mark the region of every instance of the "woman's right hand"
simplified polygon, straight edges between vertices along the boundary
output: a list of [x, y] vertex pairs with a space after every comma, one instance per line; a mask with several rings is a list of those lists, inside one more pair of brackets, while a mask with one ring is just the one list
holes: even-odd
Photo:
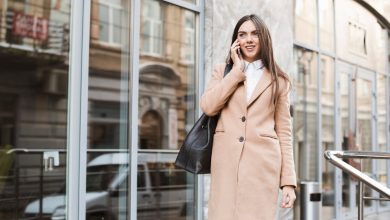
[[241, 54], [238, 54], [238, 50], [240, 49], [240, 45], [238, 39], [235, 40], [237, 41], [234, 41], [230, 49], [231, 58], [233, 62], [233, 68], [237, 68], [243, 71], [245, 66], [244, 60], [242, 58]]

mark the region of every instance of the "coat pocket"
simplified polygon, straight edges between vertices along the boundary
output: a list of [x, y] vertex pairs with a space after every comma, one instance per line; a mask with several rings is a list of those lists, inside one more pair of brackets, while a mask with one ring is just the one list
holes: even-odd
[[275, 135], [269, 134], [259, 134], [260, 137], [264, 137], [273, 139], [278, 140], [280, 139]]

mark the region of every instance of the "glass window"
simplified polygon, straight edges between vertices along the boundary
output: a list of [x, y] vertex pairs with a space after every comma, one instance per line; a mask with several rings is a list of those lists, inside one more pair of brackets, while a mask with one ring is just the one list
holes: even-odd
[[[179, 149], [184, 139], [187, 132], [186, 128], [190, 127], [194, 121], [195, 100], [189, 97], [195, 96], [195, 74], [194, 69], [195, 57], [192, 58], [191, 63], [183, 65], [177, 65], [182, 60], [179, 54], [172, 54], [172, 61], [162, 57], [159, 61], [165, 65], [159, 65], [154, 59], [147, 56], [141, 56], [140, 82], [139, 113], [139, 147], [142, 149]], [[160, 13], [168, 15], [165, 19], [168, 24], [164, 24], [164, 26], [170, 27], [171, 32], [163, 42], [167, 43], [163, 46], [172, 48], [172, 51], [180, 51], [182, 45], [184, 40], [183, 36], [187, 34], [185, 26], [181, 23], [174, 22], [175, 16], [179, 17], [187, 11], [178, 7], [167, 4], [160, 8], [171, 11], [173, 13]], [[193, 31], [191, 38], [195, 39], [196, 33]], [[192, 115], [188, 115], [187, 112], [192, 112]], [[193, 15], [193, 11], [188, 13]], [[176, 12], [176, 16], [171, 14]], [[141, 38], [145, 37], [141, 33]]]
[[60, 217], [65, 218], [64, 211], [66, 207], [65, 194], [66, 196], [67, 135], [69, 52], [70, 0], [53, 1], [53, 5], [47, 4], [47, 1], [1, 1], [0, 6], [0, 117], [0, 219], [12, 220], [17, 219], [51, 219], [55, 212]]
[[[321, 76], [322, 86], [321, 95], [322, 131], [321, 137], [322, 147], [321, 152], [328, 150], [335, 150], [335, 139], [334, 135], [335, 127], [334, 120], [335, 122], [335, 108], [334, 110], [335, 105], [334, 101], [335, 97], [335, 93], [334, 86], [335, 88], [334, 73], [334, 62], [333, 58], [326, 56], [321, 56]], [[323, 162], [322, 165], [322, 172], [323, 202], [322, 213], [323, 219], [333, 219], [334, 207], [335, 191], [334, 193], [335, 185], [334, 187], [335, 166], [330, 163], [323, 157], [321, 157]]]
[[294, 54], [295, 66], [292, 80], [293, 86], [294, 84], [293, 110], [294, 150], [298, 158], [295, 160], [300, 162], [297, 168], [298, 178], [302, 180], [316, 180], [317, 154], [317, 144], [316, 140], [317, 134], [316, 132], [317, 122], [316, 116], [317, 112], [317, 54], [311, 51], [299, 48], [294, 48]]
[[117, 44], [120, 44], [121, 42], [121, 38], [122, 32], [121, 34], [122, 28], [121, 26], [122, 22], [122, 10], [120, 9], [115, 9], [114, 7], [113, 12], [113, 18], [114, 24], [112, 28], [113, 28], [113, 34], [112, 32], [113, 38], [113, 42]]
[[174, 163], [177, 154], [158, 152], [146, 152], [140, 151], [138, 159], [139, 167], [139, 176], [146, 179], [141, 181], [144, 183], [144, 186], [138, 188], [138, 206], [137, 219], [143, 220], [150, 219], [161, 219], [165, 220], [178, 219], [192, 219], [194, 199], [193, 195], [194, 191], [194, 182], [193, 175], [189, 175], [185, 170], [176, 167]]
[[375, 69], [379, 72], [383, 73], [386, 72], [386, 66], [388, 61], [389, 60], [385, 58], [390, 52], [390, 48], [387, 48], [386, 45], [388, 37], [388, 30], [383, 28], [378, 24], [376, 24], [375, 33], [376, 31], [375, 37], [376, 35], [375, 45], [375, 49], [374, 47], [375, 53], [375, 57], [378, 59], [375, 59], [376, 63], [376, 67]]
[[[350, 104], [352, 99], [352, 75], [356, 70], [344, 64], [338, 67], [338, 78], [340, 106], [339, 106], [341, 126], [341, 138], [342, 150], [352, 150], [354, 141], [354, 131], [352, 127], [352, 118], [354, 118], [352, 114], [352, 109]], [[343, 211], [347, 213], [351, 211], [353, 205], [350, 199], [352, 196], [351, 190], [352, 192], [355, 187], [356, 190], [356, 185], [344, 171], [342, 174], [342, 201]], [[348, 160], [349, 164], [354, 165], [352, 160]]]
[[[372, 131], [372, 112], [373, 114], [372, 106], [373, 98], [372, 94], [373, 90], [373, 83], [371, 80], [367, 80], [363, 78], [358, 77], [356, 80], [356, 110], [355, 108], [356, 114], [356, 149], [362, 151], [368, 151], [372, 150], [373, 146], [372, 141], [372, 133], [369, 131]], [[363, 160], [368, 162], [366, 166], [363, 165], [363, 170], [367, 172], [371, 172], [372, 168], [371, 167], [371, 163], [367, 160]]]
[[137, 180], [137, 186], [138, 190], [145, 190], [146, 184], [145, 175], [146, 177], [145, 169], [145, 165], [138, 165]]
[[294, 24], [295, 40], [299, 42], [307, 44], [311, 46], [316, 46], [317, 44], [317, 1], [309, 0], [295, 0], [295, 9]]
[[[86, 211], [86, 219], [110, 219], [125, 220], [128, 214], [129, 181], [128, 177], [129, 169], [129, 138], [128, 134], [129, 120], [129, 84], [130, 72], [128, 68], [129, 50], [126, 46], [129, 38], [130, 30], [129, 25], [130, 21], [123, 18], [123, 14], [128, 14], [130, 0], [114, 0], [110, 1], [102, 0], [91, 0], [91, 31], [89, 53], [88, 124], [87, 180]], [[145, 182], [140, 177], [138, 184], [142, 186]], [[97, 209], [94, 204], [100, 204]]]
[[181, 48], [182, 54], [182, 61], [184, 62], [193, 63], [195, 60], [195, 13], [188, 11], [184, 11], [184, 34], [183, 43]]
[[[340, 108], [342, 135], [341, 139], [342, 145], [342, 150], [347, 151], [373, 151], [373, 110], [372, 106], [374, 98], [373, 95], [373, 91], [374, 81], [372, 76], [374, 76], [373, 72], [369, 72], [347, 64], [341, 64], [339, 68], [340, 92]], [[342, 181], [342, 199], [344, 211], [346, 215], [353, 215], [357, 205], [355, 202], [358, 198], [357, 194], [358, 190], [358, 183], [356, 179], [343, 172]], [[372, 160], [346, 159], [346, 162], [352, 166], [370, 176], [372, 176], [373, 171]], [[364, 190], [366, 196], [371, 196], [372, 192], [367, 186]], [[372, 206], [374, 202], [366, 200], [364, 204], [366, 208]]]
[[[92, 16], [93, 21], [92, 24], [92, 36], [95, 37], [93, 30], [97, 28], [98, 36], [99, 41], [113, 45], [117, 45], [117, 46], [121, 44], [122, 18], [121, 19], [123, 8], [119, 0], [112, 1], [104, 0], [97, 1], [93, 1], [92, 6], [93, 15]], [[99, 12], [95, 14], [96, 10]]]
[[319, 10], [320, 16], [319, 14], [320, 32], [320, 45], [321, 49], [329, 51], [333, 51], [334, 49], [334, 11], [333, 0], [320, 0], [319, 3]]
[[[374, 90], [374, 82], [373, 78], [374, 74], [373, 72], [366, 72], [364, 76], [359, 73], [356, 79], [355, 89], [356, 95], [356, 102], [355, 107], [356, 115], [355, 148], [352, 150], [363, 151], [374, 151], [373, 140], [373, 119], [374, 111], [373, 106], [374, 98], [373, 94]], [[357, 159], [350, 163], [360, 166], [360, 170], [366, 174], [372, 177], [374, 173], [372, 161], [367, 159], [360, 162]], [[366, 185], [364, 188], [364, 196], [372, 196], [373, 190]], [[367, 199], [364, 203], [365, 207], [373, 206], [373, 201]], [[370, 76], [368, 79], [365, 75]], [[359, 69], [359, 72], [364, 71]]]
[[[338, 19], [336, 23], [337, 52], [339, 57], [352, 63], [356, 63], [371, 70], [376, 70], [380, 72], [385, 72], [386, 59], [382, 59], [386, 56], [386, 32], [378, 23], [378, 21], [374, 15], [355, 1], [351, 0], [344, 0], [342, 1], [337, 1], [336, 7], [337, 6], [336, 15]], [[345, 10], [347, 8], [350, 10]]]
[[[146, 184], [145, 190], [139, 190], [137, 219], [160, 219], [164, 220], [177, 219], [193, 219], [194, 189], [194, 180], [193, 175], [175, 167], [174, 163], [178, 151], [187, 133], [194, 123], [195, 115], [195, 100], [196, 76], [195, 47], [197, 31], [196, 26], [195, 13], [175, 5], [163, 2], [158, 2], [153, 0], [141, 1], [141, 18], [143, 26], [140, 34], [141, 48], [139, 78], [139, 116], [138, 121], [139, 135], [138, 139], [139, 157], [139, 164], [144, 165]], [[158, 49], [164, 47], [164, 51]]]
[[101, 4], [100, 6], [99, 4], [99, 14], [100, 22], [99, 39], [102, 41], [109, 42], [109, 7], [106, 5]]
[[[381, 74], [378, 74], [377, 77], [377, 122], [378, 123], [377, 128], [378, 151], [383, 152], [388, 152], [387, 128], [388, 126], [387, 115], [386, 94], [388, 94], [387, 77]], [[378, 181], [382, 183], [383, 185], [387, 186], [388, 177], [387, 160], [378, 160], [378, 170], [377, 168]], [[381, 201], [380, 204], [382, 206], [388, 206], [388, 203]]]
[[141, 5], [142, 9], [141, 20], [141, 37], [140, 39], [142, 43], [141, 52], [152, 55], [161, 56], [163, 51], [162, 50], [163, 42], [164, 38], [163, 33], [163, 23], [162, 16], [164, 12], [160, 2], [156, 0], [144, 0]]

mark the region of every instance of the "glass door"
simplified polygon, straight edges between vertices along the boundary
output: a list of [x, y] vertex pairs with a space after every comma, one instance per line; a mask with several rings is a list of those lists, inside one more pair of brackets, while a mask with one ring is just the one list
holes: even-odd
[[[338, 94], [339, 104], [338, 109], [339, 120], [341, 135], [339, 135], [341, 146], [341, 150], [346, 151], [374, 151], [375, 116], [374, 73], [358, 68], [355, 66], [339, 62], [337, 70]], [[355, 218], [357, 215], [358, 193], [358, 183], [356, 179], [342, 172], [341, 180], [342, 184], [341, 189], [342, 215], [346, 218]], [[352, 166], [362, 171], [372, 177], [374, 169], [373, 160], [347, 159], [346, 162]], [[367, 214], [374, 212], [374, 202], [370, 201], [365, 201], [364, 213]], [[372, 191], [365, 187], [365, 196], [372, 196]]]
[[[339, 136], [341, 145], [341, 150], [352, 150], [353, 147], [354, 135], [353, 136], [354, 131], [352, 104], [354, 94], [353, 89], [353, 80], [355, 69], [353, 66], [347, 64], [339, 63], [336, 76], [337, 76], [338, 91], [339, 105], [338, 110], [339, 122], [341, 129], [337, 129], [342, 132]], [[343, 172], [341, 180], [342, 180], [341, 192], [342, 208], [342, 212], [345, 217], [347, 217], [351, 215], [355, 215], [354, 211], [355, 209], [355, 197], [351, 196], [356, 194], [356, 182], [351, 179], [350, 176]]]
[[[354, 105], [355, 111], [355, 146], [354, 150], [361, 151], [375, 151], [376, 149], [375, 126], [376, 118], [375, 111], [376, 113], [375, 105], [376, 101], [375, 90], [375, 73], [364, 69], [358, 68], [355, 80], [355, 86], [354, 90], [356, 95], [354, 99], [355, 103]], [[360, 166], [360, 170], [370, 177], [376, 179], [375, 174], [376, 172], [374, 160], [367, 159], [359, 161], [354, 159], [355, 165]], [[369, 214], [374, 212], [377, 201], [365, 200], [364, 203], [364, 213]], [[369, 197], [374, 196], [374, 192], [369, 187], [365, 186], [364, 189], [364, 196]], [[359, 201], [357, 197], [355, 201]], [[356, 189], [358, 192], [358, 187]]]
[[[377, 151], [382, 152], [388, 152], [388, 139], [387, 135], [389, 130], [387, 128], [389, 127], [388, 118], [388, 99], [389, 89], [388, 84], [389, 86], [388, 77], [384, 74], [378, 73], [376, 79], [377, 108], [377, 147], [378, 145]], [[390, 162], [386, 160], [377, 160], [377, 180], [387, 187], [389, 182], [388, 174]], [[379, 211], [389, 210], [390, 206], [390, 203], [386, 201], [379, 201]]]
[[124, 220], [129, 219], [130, 205], [130, 177], [131, 172], [130, 157], [130, 135], [129, 123], [131, 119], [129, 115], [130, 101], [130, 55], [129, 39], [131, 33], [130, 28], [131, 0], [90, 0], [91, 9], [90, 18], [89, 64], [88, 75], [88, 137], [86, 167], [86, 195], [85, 204], [86, 220], [102, 219], [117, 220]]
[[49, 219], [54, 216], [63, 216], [66, 208], [66, 170], [67, 134], [69, 55], [70, 0], [34, 1], [9, 1], [0, 2], [0, 158], [0, 219]]
[[145, 0], [141, 2], [140, 33], [140, 50], [138, 122], [138, 147], [137, 220], [177, 220], [194, 219], [194, 175], [190, 174], [182, 169], [176, 167], [174, 163], [179, 149], [187, 133], [194, 123], [196, 111], [196, 68], [197, 64], [195, 47], [197, 36], [197, 14], [193, 11], [164, 1]]

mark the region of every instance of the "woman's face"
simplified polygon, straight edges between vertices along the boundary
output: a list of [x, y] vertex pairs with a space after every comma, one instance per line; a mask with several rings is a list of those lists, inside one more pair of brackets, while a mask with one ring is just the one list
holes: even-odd
[[258, 32], [253, 22], [249, 20], [249, 21], [244, 22], [239, 28], [237, 38], [240, 44], [241, 53], [244, 60], [249, 61], [247, 62], [252, 62], [258, 59], [259, 59], [260, 50], [260, 46], [259, 41]]

